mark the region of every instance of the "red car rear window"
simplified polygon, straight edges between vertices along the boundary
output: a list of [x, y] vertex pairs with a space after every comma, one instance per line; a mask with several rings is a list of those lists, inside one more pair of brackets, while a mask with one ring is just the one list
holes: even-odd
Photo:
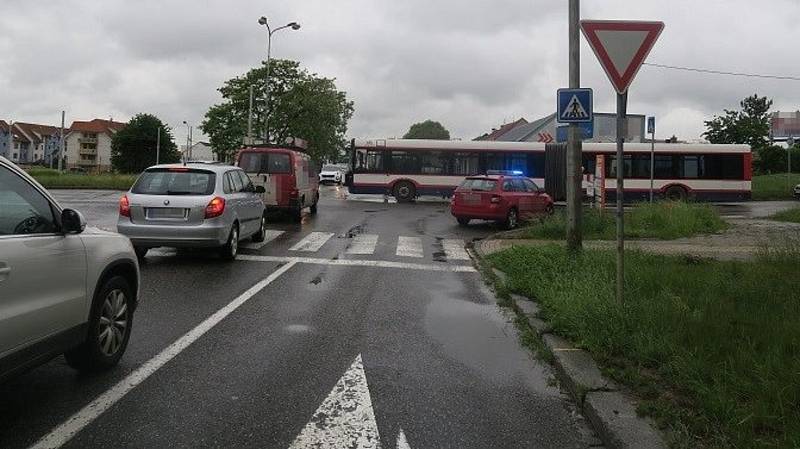
[[274, 174], [291, 173], [291, 165], [290, 156], [285, 153], [246, 152], [243, 152], [240, 156], [238, 166], [248, 173], [255, 173]]
[[465, 179], [460, 186], [460, 188], [465, 189], [476, 191], [491, 191], [495, 190], [497, 185], [497, 181], [493, 180], [485, 179]]

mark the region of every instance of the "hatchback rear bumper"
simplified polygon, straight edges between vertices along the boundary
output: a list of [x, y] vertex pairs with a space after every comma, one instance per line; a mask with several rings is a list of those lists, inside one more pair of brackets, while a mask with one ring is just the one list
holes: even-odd
[[164, 246], [185, 248], [190, 247], [218, 247], [223, 245], [227, 242], [230, 231], [229, 227], [222, 223], [205, 223], [201, 225], [193, 226], [160, 225], [152, 224], [136, 224], [125, 218], [120, 218], [117, 225], [118, 232], [128, 237], [135, 247], [155, 247]]
[[454, 217], [461, 218], [492, 220], [505, 220], [507, 212], [494, 204], [488, 208], [460, 207], [459, 206], [451, 207], [451, 213]]

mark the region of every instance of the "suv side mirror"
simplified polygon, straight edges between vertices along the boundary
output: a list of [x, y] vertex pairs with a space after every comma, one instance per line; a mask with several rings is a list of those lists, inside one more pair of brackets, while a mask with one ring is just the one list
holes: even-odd
[[61, 218], [61, 225], [63, 233], [74, 234], [78, 234], [84, 231], [86, 226], [86, 221], [84, 216], [76, 210], [67, 208], [62, 211]]
[[255, 193], [260, 194], [266, 193], [265, 192], [265, 188], [261, 185], [259, 185], [255, 187]]

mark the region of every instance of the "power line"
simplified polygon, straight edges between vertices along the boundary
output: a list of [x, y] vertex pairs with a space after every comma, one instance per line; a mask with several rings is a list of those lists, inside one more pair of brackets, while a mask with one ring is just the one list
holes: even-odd
[[643, 65], [660, 68], [670, 69], [712, 74], [758, 78], [781, 80], [800, 81], [800, 77], [792, 76], [769, 75], [733, 72], [722, 71], [706, 69], [694, 68], [677, 66], [673, 66], [653, 63], [644, 63]]

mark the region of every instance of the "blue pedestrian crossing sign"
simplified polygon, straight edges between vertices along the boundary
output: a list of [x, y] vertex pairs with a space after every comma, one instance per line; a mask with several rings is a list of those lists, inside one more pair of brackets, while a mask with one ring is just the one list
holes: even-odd
[[574, 89], [558, 89], [557, 94], [557, 122], [562, 123], [582, 123], [593, 122], [593, 92], [591, 88], [576, 88]]

